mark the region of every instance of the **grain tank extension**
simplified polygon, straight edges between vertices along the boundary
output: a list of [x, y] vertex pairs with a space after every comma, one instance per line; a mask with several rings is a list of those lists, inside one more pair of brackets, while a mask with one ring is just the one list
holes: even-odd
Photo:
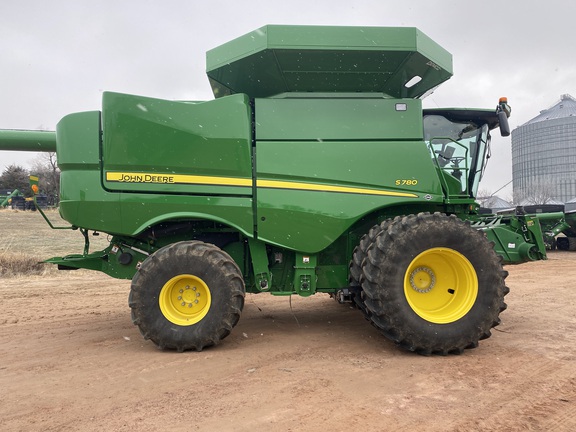
[[[452, 55], [415, 28], [266, 26], [207, 52], [207, 74], [216, 99], [208, 101], [173, 101], [109, 92], [103, 94], [102, 110], [70, 114], [61, 120], [54, 135], [9, 131], [0, 133], [0, 149], [56, 150], [61, 173], [60, 215], [85, 236], [85, 253], [47, 259], [63, 269], [87, 268], [132, 281], [129, 303], [133, 320], [145, 338], [166, 349], [201, 350], [226, 338], [240, 318], [246, 292], [306, 296], [326, 292], [341, 301], [352, 301], [383, 334], [404, 348], [424, 354], [459, 353], [478, 344], [498, 322], [508, 290], [502, 264], [546, 258], [538, 221], [528, 216], [480, 217], [475, 197], [489, 151], [491, 130], [498, 129], [508, 136], [508, 103], [502, 99], [495, 109], [423, 109], [421, 98], [452, 76]], [[89, 251], [89, 230], [110, 234], [110, 245], [104, 251]]]

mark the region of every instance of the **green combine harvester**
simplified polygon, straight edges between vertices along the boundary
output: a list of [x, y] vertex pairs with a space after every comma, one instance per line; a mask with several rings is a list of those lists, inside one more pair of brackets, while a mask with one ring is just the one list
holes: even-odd
[[[546, 258], [538, 218], [527, 215], [480, 216], [475, 197], [489, 152], [491, 131], [498, 128], [503, 136], [509, 135], [507, 100], [501, 99], [495, 109], [423, 109], [421, 99], [452, 75], [452, 56], [416, 28], [266, 26], [207, 52], [207, 74], [216, 99], [208, 101], [171, 101], [105, 91], [101, 110], [69, 114], [58, 123], [56, 132], [0, 131], [0, 149], [10, 150], [56, 151], [61, 172], [60, 216], [84, 236], [84, 253], [47, 259], [62, 269], [93, 269], [117, 278], [133, 279], [129, 299], [133, 322], [145, 337], [164, 349], [199, 351], [224, 339], [239, 321], [246, 292], [306, 296], [326, 292], [342, 302], [352, 302], [387, 337], [405, 349], [427, 355], [459, 353], [488, 337], [506, 306], [505, 264]], [[89, 252], [89, 231], [108, 233], [112, 241], [104, 251]]]

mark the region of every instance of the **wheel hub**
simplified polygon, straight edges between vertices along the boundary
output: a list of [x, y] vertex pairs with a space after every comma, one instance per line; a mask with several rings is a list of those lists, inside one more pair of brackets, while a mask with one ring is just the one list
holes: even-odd
[[186, 285], [184, 288], [179, 290], [180, 295], [177, 298], [177, 300], [181, 301], [181, 306], [191, 308], [198, 304], [200, 300], [201, 294], [196, 286]]
[[409, 283], [410, 281], [411, 288], [420, 293], [426, 293], [430, 292], [433, 288], [436, 282], [436, 278], [434, 272], [429, 267], [422, 266], [413, 270], [410, 274]]
[[211, 294], [209, 288], [202, 279], [195, 275], [183, 274], [174, 277], [167, 282], [161, 290], [159, 297], [159, 305], [163, 315], [166, 319], [175, 324], [186, 326], [195, 324], [202, 320], [210, 308], [211, 302]]

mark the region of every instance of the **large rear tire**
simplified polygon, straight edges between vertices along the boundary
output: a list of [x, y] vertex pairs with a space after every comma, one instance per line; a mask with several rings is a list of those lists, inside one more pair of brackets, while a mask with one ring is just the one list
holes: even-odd
[[[353, 252], [353, 256], [349, 268], [349, 283], [351, 287], [361, 287], [364, 281], [363, 266], [367, 257], [368, 249], [382, 231], [386, 230], [391, 221], [392, 220], [387, 220], [378, 225], [374, 225], [367, 234], [363, 235], [358, 246], [356, 246]], [[370, 320], [370, 312], [366, 309], [364, 292], [360, 290], [360, 293], [355, 293], [352, 299], [356, 307], [360, 309], [364, 314], [366, 319]]]
[[132, 312], [133, 323], [138, 326], [145, 339], [149, 339], [162, 349], [191, 350], [201, 351], [205, 347], [217, 344], [229, 334], [238, 321], [244, 304], [245, 286], [240, 270], [231, 257], [216, 246], [198, 241], [188, 241], [171, 244], [157, 251], [145, 260], [132, 280], [129, 302]]
[[435, 354], [461, 353], [464, 349], [477, 347], [479, 340], [489, 337], [491, 328], [499, 324], [499, 313], [507, 308], [504, 299], [509, 290], [504, 283], [508, 272], [503, 270], [500, 259], [493, 250], [493, 246], [484, 235], [456, 217], [442, 214], [421, 213], [397, 218], [386, 225], [367, 248], [367, 253], [362, 265], [363, 274], [362, 285], [367, 316], [384, 335], [405, 349], [426, 355]]

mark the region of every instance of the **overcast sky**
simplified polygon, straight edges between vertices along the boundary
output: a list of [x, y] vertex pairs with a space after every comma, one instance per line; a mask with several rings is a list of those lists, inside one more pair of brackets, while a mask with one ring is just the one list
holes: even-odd
[[[511, 127], [516, 128], [552, 105], [565, 93], [576, 95], [576, 2], [553, 0], [538, 2], [515, 0], [474, 2], [462, 0], [343, 1], [331, 0], [263, 1], [125, 0], [86, 1], [82, 0], [0, 0], [0, 129], [54, 129], [58, 121], [67, 113], [100, 109], [102, 92], [106, 90], [170, 99], [207, 100], [213, 98], [205, 72], [205, 51], [267, 24], [390, 26], [415, 26], [453, 54], [454, 76], [424, 100], [424, 107], [461, 107], [494, 108], [500, 96], [507, 96], [512, 107]], [[497, 131], [493, 135], [492, 156], [480, 188], [495, 191], [511, 180], [511, 161], [510, 138], [501, 138]], [[27, 167], [37, 158], [34, 153], [0, 152], [0, 172], [13, 162]], [[510, 186], [498, 195], [507, 198], [511, 193]]]

